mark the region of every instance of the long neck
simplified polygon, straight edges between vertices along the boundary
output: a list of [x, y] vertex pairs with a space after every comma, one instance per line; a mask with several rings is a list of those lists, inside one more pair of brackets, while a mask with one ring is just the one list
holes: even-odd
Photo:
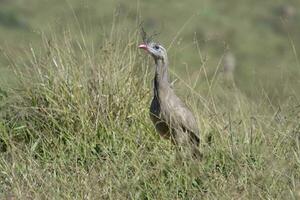
[[165, 59], [155, 59], [155, 63], [156, 67], [155, 69], [154, 86], [154, 93], [158, 98], [159, 92], [159, 90], [163, 87], [169, 87], [168, 76], [168, 62], [167, 58], [163, 58]]
[[162, 59], [156, 59], [155, 62], [156, 67], [155, 72], [155, 77], [157, 77], [157, 78], [160, 82], [164, 81], [162, 82], [167, 82], [168, 84], [168, 62], [166, 58]]

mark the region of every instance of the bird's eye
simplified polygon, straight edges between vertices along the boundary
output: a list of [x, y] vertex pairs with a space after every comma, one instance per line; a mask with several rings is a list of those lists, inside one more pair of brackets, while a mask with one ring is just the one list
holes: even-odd
[[155, 44], [154, 49], [158, 50], [160, 48], [158, 47], [160, 46], [156, 45]]

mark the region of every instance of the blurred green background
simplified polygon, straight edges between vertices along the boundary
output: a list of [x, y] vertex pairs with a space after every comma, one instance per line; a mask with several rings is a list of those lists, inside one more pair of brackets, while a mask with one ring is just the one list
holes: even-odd
[[[154, 0], [150, 1], [146, 0], [111, 1], [101, 0], [0, 0], [0, 83], [2, 88], [13, 85], [15, 78], [13, 74], [9, 59], [22, 57], [32, 47], [39, 49], [42, 45], [42, 37], [54, 34], [58, 37], [63, 36], [65, 31], [71, 31], [72, 34], [80, 36], [81, 32], [93, 48], [98, 48], [104, 34], [109, 32], [113, 24], [122, 27], [126, 30], [134, 30], [138, 28], [137, 24], [142, 21], [146, 30], [151, 33], [158, 32], [156, 39], [169, 48], [170, 68], [182, 77], [193, 76], [204, 64], [209, 77], [213, 77], [215, 73], [221, 71], [222, 65], [218, 66], [222, 61], [226, 52], [230, 51], [235, 62], [234, 79], [237, 87], [249, 97], [254, 98], [262, 93], [267, 94], [269, 99], [278, 102], [283, 101], [292, 95], [296, 95], [300, 87], [299, 77], [300, 65], [298, 61], [299, 55], [297, 51], [300, 44], [300, 15], [299, 11], [300, 1], [269, 0], [265, 1], [249, 0], [240, 1], [236, 0], [219, 1], [215, 0], [171, 0], [160, 1]], [[201, 79], [199, 85], [203, 84], [207, 80]]]

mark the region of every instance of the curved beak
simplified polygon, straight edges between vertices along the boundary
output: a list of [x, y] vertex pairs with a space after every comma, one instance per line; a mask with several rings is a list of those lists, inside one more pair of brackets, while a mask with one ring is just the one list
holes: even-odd
[[143, 43], [139, 45], [138, 48], [144, 49], [144, 50], [148, 51], [148, 48], [146, 44]]

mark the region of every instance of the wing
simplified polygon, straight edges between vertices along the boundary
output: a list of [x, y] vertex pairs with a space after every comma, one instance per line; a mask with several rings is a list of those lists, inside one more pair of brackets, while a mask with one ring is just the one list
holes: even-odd
[[164, 114], [167, 121], [167, 122], [171, 124], [171, 126], [177, 127], [179, 126], [184, 132], [188, 132], [192, 141], [196, 144], [198, 145], [200, 141], [198, 136], [199, 132], [197, 124], [195, 118], [193, 114], [181, 100], [175, 95], [173, 91], [168, 94], [163, 103], [165, 104]]

